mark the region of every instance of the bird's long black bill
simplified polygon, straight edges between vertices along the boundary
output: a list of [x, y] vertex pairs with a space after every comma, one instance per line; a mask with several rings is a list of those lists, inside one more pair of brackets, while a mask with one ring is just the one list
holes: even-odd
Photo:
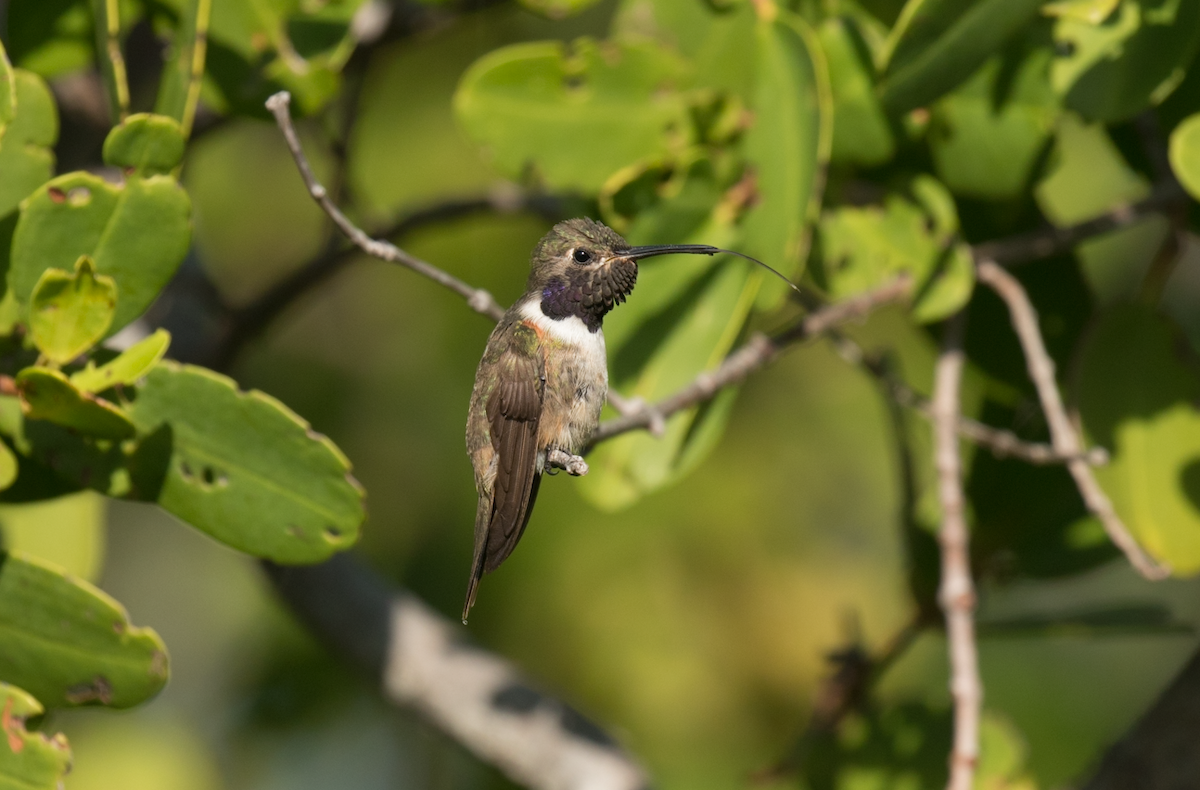
[[637, 260], [660, 255], [673, 254], [698, 254], [703, 255], [730, 254], [748, 260], [765, 268], [788, 285], [795, 292], [803, 296], [801, 289], [782, 274], [762, 261], [736, 251], [719, 248], [708, 245], [691, 244], [681, 245], [653, 245], [633, 247], [619, 253], [622, 255]]

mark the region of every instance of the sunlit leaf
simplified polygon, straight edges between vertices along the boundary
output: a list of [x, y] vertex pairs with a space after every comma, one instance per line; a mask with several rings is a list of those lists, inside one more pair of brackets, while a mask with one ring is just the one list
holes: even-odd
[[132, 437], [136, 431], [128, 416], [112, 403], [81, 391], [74, 387], [64, 375], [58, 371], [46, 368], [31, 367], [20, 371], [16, 380], [25, 409], [25, 416], [30, 420], [43, 420], [95, 437], [109, 439], [123, 439]]
[[856, 25], [849, 18], [835, 17], [826, 20], [816, 29], [828, 64], [833, 104], [833, 133], [830, 157], [831, 161], [871, 166], [881, 164], [892, 157], [895, 147], [892, 130], [875, 93], [873, 67]]
[[12, 119], [16, 112], [17, 100], [14, 71], [2, 44], [0, 44], [0, 134]]
[[[757, 197], [742, 221], [741, 238], [745, 253], [768, 262], [789, 277], [797, 277], [807, 253], [809, 223], [820, 214], [820, 176], [829, 157], [832, 114], [827, 70], [816, 37], [800, 18], [782, 10], [773, 20], [760, 22], [755, 33], [755, 86], [752, 99], [753, 123], [744, 138], [743, 148]], [[776, 306], [786, 292], [786, 284], [770, 280], [764, 286], [759, 308]]]
[[27, 720], [40, 718], [44, 712], [42, 705], [30, 694], [15, 686], [0, 682], [0, 790], [60, 790], [63, 785], [63, 778], [71, 767], [71, 753], [66, 737], [60, 733], [51, 737], [27, 730], [25, 725]]
[[465, 131], [480, 144], [499, 170], [513, 179], [529, 175], [530, 170], [550, 188], [596, 191], [618, 168], [668, 153], [672, 138], [683, 135], [687, 126], [686, 107], [682, 96], [676, 89], [685, 75], [684, 63], [665, 49], [645, 43], [630, 44], [580, 39], [569, 47], [557, 42], [517, 44], [495, 50], [474, 63], [464, 76], [454, 98], [456, 114]]
[[126, 385], [134, 384], [147, 375], [165, 354], [170, 343], [170, 334], [164, 329], [158, 329], [152, 334], [135, 344], [107, 363], [97, 367], [89, 360], [86, 367], [70, 376], [70, 383], [80, 390], [86, 392], [100, 392], [119, 384]]
[[1034, 169], [1050, 140], [1058, 113], [1057, 98], [1050, 88], [1048, 76], [1052, 52], [1046, 47], [1020, 53], [1017, 63], [1010, 53], [992, 58], [965, 83], [933, 105], [929, 133], [929, 145], [939, 179], [956, 194], [986, 199], [1011, 200], [1029, 188]]
[[1119, 5], [1122, 0], [1059, 0], [1046, 4], [1042, 9], [1042, 13], [1048, 16], [1068, 18], [1097, 25], [1105, 21]]
[[[107, 500], [95, 492], [83, 491], [75, 494], [29, 503], [0, 505], [0, 531], [5, 548], [27, 556], [33, 556], [59, 567], [69, 574], [94, 583], [99, 578], [104, 559]], [[37, 463], [25, 457], [21, 463]]]
[[16, 480], [18, 473], [18, 463], [15, 454], [4, 444], [0, 441], [0, 491], [9, 488]]
[[65, 576], [58, 569], [32, 558], [9, 553], [0, 556], [0, 677], [33, 693], [46, 707], [55, 708], [94, 704], [123, 708], [141, 703], [157, 694], [168, 678], [168, 660], [165, 647], [154, 630], [132, 626], [124, 609], [103, 592], [84, 581]]
[[107, 164], [125, 169], [141, 177], [171, 173], [183, 160], [185, 141], [178, 121], [166, 116], [144, 113], [139, 113], [130, 116], [112, 130], [106, 138], [103, 148], [103, 158]]
[[76, 262], [74, 273], [54, 268], [46, 269], [35, 286], [30, 299], [29, 326], [32, 339], [45, 358], [60, 365], [73, 360], [100, 340], [111, 323], [117, 300], [117, 290], [113, 278], [96, 274], [92, 260], [85, 255]]
[[27, 305], [35, 284], [47, 268], [71, 268], [81, 254], [93, 258], [97, 271], [116, 280], [119, 297], [110, 332], [115, 332], [140, 315], [172, 276], [186, 252], [190, 238], [190, 200], [176, 182], [168, 176], [134, 177], [117, 186], [89, 173], [77, 172], [57, 177], [34, 193], [23, 207], [14, 237], [9, 283], [18, 301]]
[[1188, 575], [1200, 570], [1200, 415], [1194, 406], [1200, 394], [1200, 382], [1193, 369], [1175, 356], [1177, 347], [1169, 322], [1143, 307], [1128, 305], [1110, 309], [1089, 335], [1079, 369], [1077, 401], [1088, 438], [1111, 451], [1111, 463], [1095, 469], [1095, 475], [1131, 532], [1153, 556], [1168, 563], [1176, 574]]
[[953, 200], [935, 179], [923, 176], [914, 181], [910, 188], [919, 205], [898, 194], [889, 194], [882, 206], [842, 207], [826, 212], [819, 225], [821, 278], [833, 299], [839, 300], [879, 287], [900, 274], [908, 274], [915, 279], [914, 318], [925, 322], [938, 320], [958, 310], [968, 299], [973, 288], [974, 270], [969, 249], [952, 241], [959, 227]]
[[[1084, 124], [1073, 114], [1065, 114], [1060, 121], [1056, 137], [1055, 160], [1046, 176], [1035, 188], [1033, 194], [1045, 216], [1056, 226], [1065, 226], [1093, 218], [1121, 205], [1134, 202], [1150, 194], [1150, 185], [1146, 178], [1129, 167], [1103, 126]], [[1135, 225], [1083, 241], [1076, 249], [1085, 278], [1099, 302], [1108, 303], [1135, 295], [1140, 287], [1150, 259], [1161, 244], [1166, 232], [1166, 219], [1151, 215]]]
[[1171, 134], [1169, 152], [1171, 165], [1177, 178], [1196, 200], [1200, 200], [1200, 112], [1184, 120]]
[[883, 80], [879, 89], [883, 104], [893, 112], [900, 113], [924, 106], [949, 91], [962, 82], [1012, 35], [1036, 15], [1041, 0], [909, 0], [893, 29], [884, 53]]
[[58, 119], [53, 98], [46, 84], [38, 76], [17, 68], [15, 75], [16, 112], [0, 137], [0, 216], [6, 215], [17, 207], [18, 203], [49, 178], [53, 173], [54, 156], [50, 148], [58, 136]]
[[552, 19], [562, 19], [579, 13], [595, 5], [600, 0], [520, 0], [520, 4], [529, 10]]

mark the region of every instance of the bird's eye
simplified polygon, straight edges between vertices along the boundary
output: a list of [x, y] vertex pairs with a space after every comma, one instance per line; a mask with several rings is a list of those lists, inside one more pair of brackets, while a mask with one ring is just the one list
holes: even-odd
[[575, 250], [572, 256], [575, 262], [582, 264], [589, 263], [592, 259], [592, 254], [590, 251], [581, 248]]

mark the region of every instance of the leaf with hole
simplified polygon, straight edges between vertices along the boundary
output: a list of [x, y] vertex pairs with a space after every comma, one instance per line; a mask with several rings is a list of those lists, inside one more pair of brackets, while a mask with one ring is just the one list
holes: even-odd
[[28, 719], [40, 719], [44, 712], [43, 706], [30, 694], [15, 686], [0, 682], [0, 790], [59, 790], [63, 787], [64, 777], [71, 768], [71, 752], [66, 737], [61, 733], [51, 736], [25, 729]]
[[466, 133], [482, 146], [496, 167], [509, 178], [529, 177], [529, 169], [551, 189], [595, 191], [617, 170], [640, 160], [659, 158], [671, 151], [672, 138], [682, 138], [688, 126], [687, 107], [678, 89], [686, 76], [686, 64], [670, 51], [648, 43], [617, 43], [580, 39], [569, 46], [556, 42], [522, 43], [495, 50], [474, 63], [464, 76], [454, 96], [455, 115]]
[[122, 709], [147, 701], [161, 690], [168, 677], [168, 659], [165, 646], [153, 629], [133, 627], [124, 609], [113, 599], [87, 582], [69, 577], [52, 566], [33, 558], [6, 552], [0, 558], [0, 677], [24, 688], [50, 709], [100, 704]]
[[29, 325], [31, 338], [45, 358], [60, 365], [75, 359], [101, 339], [111, 323], [117, 300], [117, 290], [113, 278], [96, 274], [92, 260], [82, 255], [74, 267], [74, 273], [54, 268], [45, 270], [35, 286], [30, 300]]
[[883, 54], [883, 74], [879, 90], [882, 102], [892, 113], [903, 113], [924, 106], [953, 89], [967, 78], [1014, 34], [1036, 16], [1042, 0], [908, 0], [890, 35]]
[[1180, 359], [1174, 329], [1166, 319], [1141, 306], [1125, 305], [1110, 309], [1088, 335], [1079, 366], [1077, 401], [1088, 439], [1111, 452], [1111, 461], [1093, 472], [1132, 534], [1154, 557], [1167, 563], [1178, 576], [1200, 572], [1200, 415], [1194, 406], [1200, 394], [1200, 381], [1188, 360]]
[[162, 115], [139, 113], [130, 116], [110, 131], [103, 144], [103, 158], [106, 163], [141, 177], [171, 173], [183, 160], [185, 141], [181, 127], [175, 119]]
[[109, 402], [75, 388], [61, 372], [47, 368], [31, 367], [21, 371], [15, 379], [24, 408], [25, 417], [29, 420], [42, 420], [92, 436], [105, 439], [128, 439], [135, 434], [134, 425], [120, 408]]
[[354, 543], [365, 514], [362, 489], [350, 475], [350, 462], [329, 439], [312, 431], [308, 424], [282, 404], [259, 391], [240, 392], [232, 380], [202, 368], [163, 362], [149, 372], [127, 411], [139, 430], [146, 463], [157, 446], [160, 479], [157, 490], [141, 490], [138, 495], [155, 501], [182, 520], [234, 548], [282, 563], [316, 563]]
[[25, 203], [14, 234], [9, 285], [19, 303], [28, 305], [32, 291], [46, 268], [71, 268], [82, 254], [92, 257], [97, 272], [114, 278], [118, 289], [118, 303], [109, 333], [115, 332], [142, 314], [174, 273], [187, 251], [191, 233], [190, 202], [182, 188], [169, 176], [134, 177], [117, 186], [89, 173], [77, 172], [57, 177], [35, 192]]
[[164, 356], [170, 344], [170, 334], [164, 329], [159, 329], [150, 335], [127, 349], [115, 358], [97, 368], [90, 359], [84, 369], [76, 372], [70, 376], [70, 383], [81, 391], [94, 393], [103, 391], [117, 385], [133, 385], [145, 376]]
[[1089, 119], [1109, 123], [1127, 120], [1149, 106], [1157, 105], [1177, 87], [1200, 45], [1200, 0], [1127, 0], [1119, 5], [1112, 18], [1101, 26], [1065, 16], [1056, 22], [1054, 36], [1060, 56], [1054, 64], [1052, 80], [1067, 106]]

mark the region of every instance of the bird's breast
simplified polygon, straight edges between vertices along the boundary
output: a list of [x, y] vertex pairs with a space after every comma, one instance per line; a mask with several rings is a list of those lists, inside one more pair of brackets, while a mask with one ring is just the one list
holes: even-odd
[[574, 316], [554, 320], [543, 314], [536, 301], [521, 309], [522, 319], [536, 330], [545, 347], [546, 382], [538, 444], [540, 448], [556, 447], [574, 453], [582, 449], [598, 425], [600, 412], [606, 397], [608, 381], [605, 341], [601, 330], [591, 331], [582, 320]]

